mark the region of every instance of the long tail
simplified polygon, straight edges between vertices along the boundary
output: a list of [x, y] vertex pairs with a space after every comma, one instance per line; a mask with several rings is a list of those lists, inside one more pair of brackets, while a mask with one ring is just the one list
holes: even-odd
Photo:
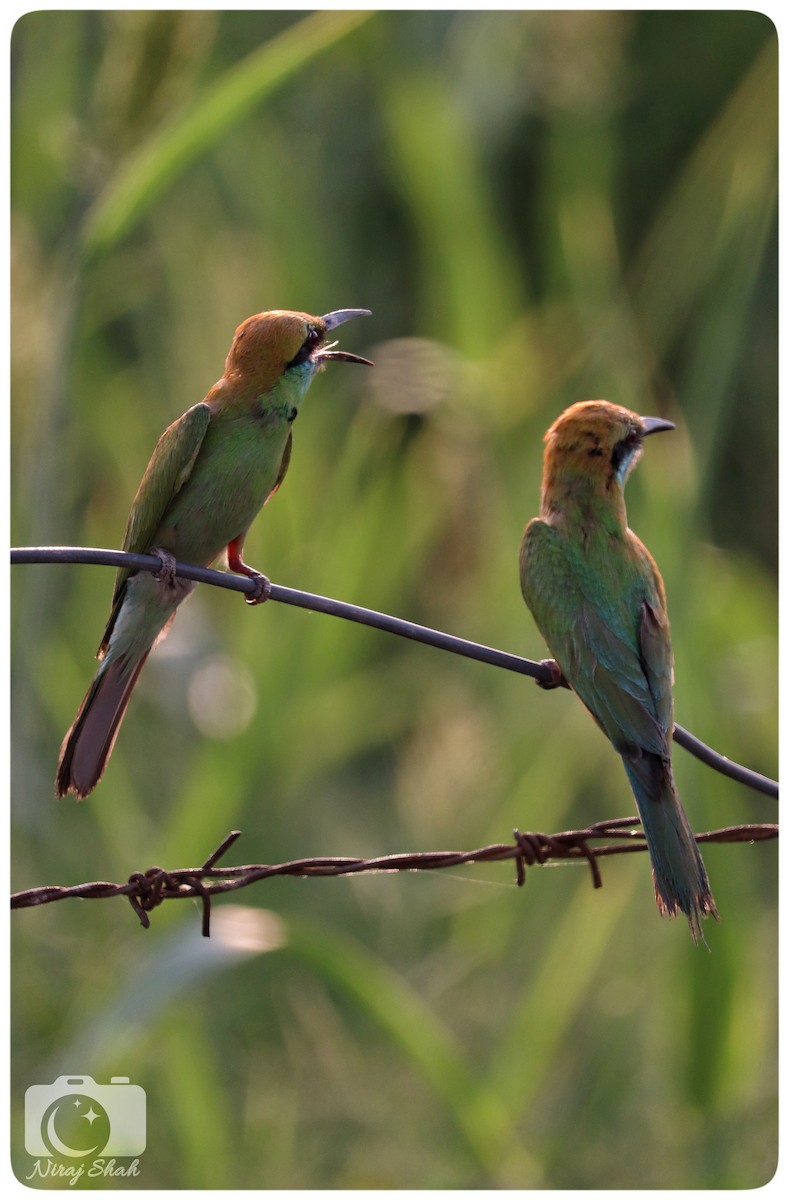
[[149, 649], [140, 656], [120, 655], [116, 658], [104, 660], [84, 698], [75, 719], [62, 744], [56, 780], [56, 793], [60, 798], [73, 791], [78, 799], [86, 797], [99, 781], [112, 751], [116, 737], [132, 692], [148, 655]]
[[717, 921], [718, 915], [701, 855], [675, 787], [670, 764], [656, 754], [644, 753], [641, 758], [634, 760], [625, 759], [624, 764], [637, 804], [651, 859], [657, 904], [663, 915], [674, 916], [681, 910], [687, 918], [694, 941], [704, 941], [701, 919], [711, 914]]

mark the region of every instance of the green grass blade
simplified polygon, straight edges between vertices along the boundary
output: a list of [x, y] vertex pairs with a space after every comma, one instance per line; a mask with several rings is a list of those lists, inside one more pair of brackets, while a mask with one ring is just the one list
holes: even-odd
[[310, 15], [272, 39], [222, 75], [212, 87], [205, 90], [195, 104], [175, 122], [162, 128], [130, 156], [88, 213], [83, 234], [82, 247], [85, 257], [105, 253], [118, 243], [149, 210], [161, 193], [238, 122], [242, 120], [269, 94], [319, 54], [365, 22], [371, 14], [362, 12], [321, 12]]
[[[486, 1174], [500, 1185], [501, 1150], [512, 1138], [512, 1122], [508, 1111], [491, 1091], [480, 1087], [459, 1045], [446, 1027], [413, 988], [386, 964], [349, 939], [301, 922], [290, 922], [288, 947], [349, 996], [379, 1025], [410, 1059], [423, 1078], [443, 1100], [473, 1157]], [[527, 1152], [521, 1147], [517, 1164], [523, 1181], [534, 1175], [535, 1166]]]

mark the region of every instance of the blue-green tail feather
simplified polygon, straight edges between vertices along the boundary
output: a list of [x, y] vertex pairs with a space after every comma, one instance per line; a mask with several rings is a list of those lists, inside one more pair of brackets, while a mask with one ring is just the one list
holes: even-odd
[[718, 917], [706, 870], [694, 836], [674, 785], [670, 764], [659, 756], [646, 752], [636, 759], [623, 760], [636, 801], [652, 864], [657, 903], [662, 914], [675, 917], [680, 910], [687, 918], [694, 941], [704, 940], [701, 923], [706, 916]]

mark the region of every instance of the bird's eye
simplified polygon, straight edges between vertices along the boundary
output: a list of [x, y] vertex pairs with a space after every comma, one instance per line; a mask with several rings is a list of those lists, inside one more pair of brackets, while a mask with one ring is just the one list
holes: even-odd
[[299, 365], [308, 359], [315, 348], [321, 340], [321, 332], [314, 326], [309, 326], [306, 338], [299, 350], [292, 360], [288, 363], [286, 369]]

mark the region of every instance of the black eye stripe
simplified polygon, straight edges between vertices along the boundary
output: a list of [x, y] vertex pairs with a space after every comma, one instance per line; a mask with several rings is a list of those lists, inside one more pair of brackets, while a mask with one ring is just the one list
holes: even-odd
[[296, 366], [305, 361], [309, 358], [312, 352], [321, 340], [321, 335], [318, 329], [314, 326], [310, 326], [305, 340], [297, 353], [292, 360], [286, 364], [286, 370], [292, 367]]
[[638, 445], [641, 439], [638, 430], [632, 428], [626, 436], [616, 443], [612, 451], [611, 458], [611, 464], [615, 472], [619, 467], [626, 455]]

